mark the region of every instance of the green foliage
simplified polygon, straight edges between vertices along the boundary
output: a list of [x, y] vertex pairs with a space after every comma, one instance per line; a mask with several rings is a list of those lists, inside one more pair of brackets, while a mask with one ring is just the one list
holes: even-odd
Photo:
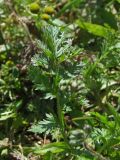
[[115, 33], [114, 32], [114, 30], [109, 28], [105, 27], [102, 26], [97, 24], [93, 24], [85, 22], [79, 20], [75, 23], [77, 23], [79, 27], [88, 31], [88, 32], [93, 34], [94, 35], [106, 38], [108, 36], [109, 32]]
[[[52, 114], [46, 114], [46, 119], [42, 120], [44, 121], [37, 122], [39, 123], [34, 125], [28, 130], [34, 133], [40, 133], [38, 134], [45, 133], [47, 135], [51, 134], [53, 138], [54, 139], [58, 140], [60, 136], [60, 132], [60, 128], [57, 122], [57, 119], [56, 122]], [[57, 135], [58, 133], [59, 135]]]
[[13, 114], [12, 111], [8, 111], [10, 112], [5, 112], [0, 114], [0, 121], [3, 121], [15, 116], [14, 112]]
[[0, 15], [1, 19], [0, 24], [0, 159], [23, 159], [28, 160], [32, 159], [51, 160], [91, 160], [95, 159], [102, 160], [120, 160], [120, 154], [119, 150], [120, 146], [120, 72], [120, 33], [119, 28], [120, 24], [119, 19], [120, 5], [119, 0], [100, 0], [102, 1], [94, 0], [89, 1], [85, 0], [54, 1], [34, 0], [12, 0], [6, 1], [0, 0]]
[[[92, 123], [93, 128], [88, 135], [88, 137], [84, 143], [91, 143], [93, 148], [97, 147], [99, 151], [99, 144], [101, 148], [103, 148], [111, 144], [111, 135], [113, 135], [114, 127], [119, 128], [119, 124], [116, 126], [114, 126], [114, 122], [109, 121], [106, 116], [102, 116], [98, 113], [94, 114], [96, 116], [100, 119], [101, 127], [100, 132], [96, 126], [94, 129], [94, 125], [95, 121], [93, 117], [90, 123], [89, 115], [84, 122], [84, 118], [85, 113], [77, 109], [78, 105], [84, 106], [84, 109], [88, 109], [91, 108], [90, 103], [92, 95], [94, 98], [94, 104], [92, 104], [92, 108], [98, 106], [104, 108], [107, 104], [108, 108], [109, 106], [106, 102], [106, 97], [109, 101], [109, 94], [113, 88], [109, 84], [112, 79], [108, 79], [108, 69], [113, 65], [112, 60], [109, 64], [109, 67], [107, 67], [104, 62], [107, 62], [107, 60], [111, 54], [114, 54], [114, 45], [118, 40], [112, 41], [113, 36], [108, 37], [110, 39], [103, 42], [103, 46], [101, 50], [101, 55], [96, 56], [92, 63], [88, 61], [86, 58], [82, 60], [83, 64], [85, 63], [85, 67], [81, 66], [81, 64], [79, 69], [79, 62], [74, 61], [71, 60], [71, 56], [75, 57], [79, 55], [79, 52], [77, 52], [72, 49], [73, 53], [66, 53], [67, 58], [63, 60], [67, 63], [69, 62], [69, 67], [74, 68], [72, 72], [66, 69], [67, 72], [61, 73], [63, 72], [59, 72], [64, 66], [61, 67], [61, 61], [59, 62], [61, 54], [57, 56], [55, 47], [54, 43], [57, 43], [57, 37], [54, 41], [55, 35], [52, 37], [54, 30], [54, 34], [59, 33], [56, 27], [52, 29], [48, 27], [46, 31], [44, 29], [43, 36], [43, 42], [49, 45], [48, 46], [44, 44], [39, 43], [41, 50], [42, 48], [43, 53], [41, 53], [41, 57], [37, 55], [32, 60], [34, 73], [40, 72], [39, 73], [40, 77], [36, 75], [37, 79], [37, 82], [35, 76], [31, 76], [33, 79], [33, 83], [37, 84], [36, 89], [41, 89], [45, 88], [44, 92], [53, 92], [43, 98], [48, 99], [55, 99], [59, 100], [59, 101], [60, 107], [69, 105], [72, 111], [75, 110], [79, 113], [75, 113], [69, 112], [73, 119], [76, 123], [81, 129], [79, 134], [74, 136], [72, 132], [69, 130], [70, 138], [68, 143], [66, 139], [63, 134], [64, 141], [71, 146], [76, 150], [77, 150], [78, 145], [81, 149], [84, 148], [82, 144], [83, 140], [86, 135], [83, 127], [87, 125], [90, 127], [90, 124]], [[39, 133], [44, 132], [46, 132], [46, 122], [50, 125], [49, 121], [41, 121], [40, 125], [38, 125], [37, 126], [37, 132]], [[59, 116], [58, 117], [57, 123], [59, 123], [60, 127], [64, 129], [63, 115], [61, 108], [57, 108]], [[82, 85], [78, 90], [77, 88], [78, 82], [73, 78], [74, 76], [84, 80], [82, 81], [79, 80]], [[115, 111], [107, 110], [106, 114], [110, 115], [112, 114], [116, 120]], [[115, 140], [111, 145], [111, 148], [119, 140], [117, 132]], [[57, 93], [59, 90], [59, 99], [58, 98], [56, 92], [55, 87], [62, 87], [62, 91], [57, 89]], [[50, 82], [49, 86], [46, 85], [46, 82], [48, 82], [50, 77], [54, 80]], [[36, 132], [36, 127], [35, 129], [34, 125], [31, 131]], [[75, 118], [74, 116], [78, 116], [79, 114], [84, 117], [78, 118], [80, 117]], [[68, 92], [67, 87], [68, 85], [72, 85]], [[104, 149], [100, 149], [103, 154], [109, 153], [108, 152], [104, 153]], [[95, 154], [91, 153], [91, 155], [98, 157], [97, 153]], [[90, 97], [89, 101], [86, 100], [86, 96]], [[43, 82], [40, 81], [43, 80], [42, 73], [45, 77]], [[54, 69], [53, 64], [58, 64]], [[57, 75], [57, 81], [53, 78]], [[47, 33], [45, 39], [44, 38], [44, 33]], [[81, 70], [81, 77], [79, 72], [76, 71]], [[113, 86], [117, 84], [114, 80]], [[98, 144], [99, 140], [100, 140], [104, 140]], [[114, 63], [118, 66], [119, 62]], [[50, 39], [52, 43], [48, 44]], [[51, 66], [50, 60], [53, 62]], [[59, 66], [59, 70], [55, 69]], [[104, 93], [103, 95], [102, 90], [105, 90]], [[30, 68], [30, 73], [33, 73]], [[84, 95], [79, 97], [79, 94]], [[62, 51], [60, 47], [59, 46], [59, 50]], [[49, 132], [49, 128], [47, 128], [47, 131]], [[67, 80], [63, 79], [67, 77]], [[44, 75], [47, 71], [49, 72]], [[55, 86], [51, 83], [56, 84]], [[45, 58], [43, 59], [43, 54]], [[52, 73], [50, 72], [52, 68]], [[81, 121], [79, 124], [79, 119]], [[44, 123], [44, 126], [41, 125]], [[105, 88], [102, 86], [106, 86]], [[51, 55], [54, 54], [54, 56]], [[101, 146], [104, 143], [102, 147]], [[64, 56], [64, 51], [63, 54]], [[45, 83], [43, 84], [40, 83]], [[62, 99], [61, 97], [62, 94]], [[62, 129], [61, 132], [62, 134]]]
[[61, 142], [57, 142], [49, 144], [48, 144], [44, 146], [41, 148], [40, 147], [28, 148], [26, 146], [25, 151], [26, 152], [30, 152], [31, 151], [36, 154], [40, 155], [44, 155], [49, 152], [56, 153], [64, 152], [65, 150], [69, 150], [69, 148], [65, 143]]

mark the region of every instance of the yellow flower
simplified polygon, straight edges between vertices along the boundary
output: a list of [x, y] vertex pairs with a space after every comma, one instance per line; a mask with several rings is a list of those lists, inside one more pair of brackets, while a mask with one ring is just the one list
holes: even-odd
[[41, 18], [45, 20], [49, 20], [50, 18], [51, 17], [47, 14], [41, 14]]
[[10, 60], [9, 59], [6, 63], [7, 66], [12, 67], [14, 64], [14, 62]]
[[33, 13], [38, 13], [40, 9], [40, 5], [37, 3], [31, 3], [29, 6], [30, 11]]
[[49, 14], [53, 14], [54, 12], [54, 8], [51, 6], [47, 6], [44, 8], [44, 12]]

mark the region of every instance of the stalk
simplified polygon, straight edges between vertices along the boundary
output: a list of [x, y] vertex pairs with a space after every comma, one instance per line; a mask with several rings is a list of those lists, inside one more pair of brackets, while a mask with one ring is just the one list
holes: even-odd
[[[56, 86], [55, 84], [56, 92], [57, 106], [57, 113], [60, 127], [62, 135], [64, 139], [64, 140], [71, 150], [71, 147], [67, 138], [67, 136], [65, 132], [65, 126], [64, 117], [61, 106], [60, 101], [60, 97], [58, 84], [58, 82]], [[59, 76], [59, 65], [57, 65], [56, 70], [56, 78], [55, 79], [57, 80]], [[56, 84], [56, 83], [57, 82], [53, 83]]]
[[68, 141], [67, 136], [65, 132], [65, 126], [64, 117], [61, 107], [60, 102], [60, 100], [59, 96], [60, 98], [59, 93], [58, 90], [56, 94], [57, 104], [57, 111], [59, 123], [61, 130], [62, 135], [64, 139], [64, 140], [69, 147], [70, 149], [71, 147]]

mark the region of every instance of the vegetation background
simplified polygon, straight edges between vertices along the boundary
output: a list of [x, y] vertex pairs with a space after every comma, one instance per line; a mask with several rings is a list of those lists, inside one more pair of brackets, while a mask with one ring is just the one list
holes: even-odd
[[0, 0], [0, 160], [120, 160], [120, 0], [29, 0]]

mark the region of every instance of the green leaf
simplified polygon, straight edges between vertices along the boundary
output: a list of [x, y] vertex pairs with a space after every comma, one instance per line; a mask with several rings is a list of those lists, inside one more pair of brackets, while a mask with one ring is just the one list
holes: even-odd
[[113, 106], [108, 102], [107, 101], [107, 106], [110, 113], [114, 116], [116, 123], [118, 123], [120, 127], [120, 115], [115, 109], [114, 106]]
[[1, 113], [0, 116], [0, 121], [3, 121], [8, 119], [11, 118], [15, 117], [15, 113], [11, 112], [13, 111], [9, 111], [7, 112]]
[[120, 3], [120, 0], [115, 0], [119, 3]]
[[115, 33], [114, 32], [114, 30], [109, 28], [107, 28], [103, 26], [97, 24], [93, 24], [88, 22], [80, 21], [82, 20], [77, 20], [76, 23], [79, 27], [85, 30], [94, 35], [106, 38], [107, 37], [108, 37], [109, 32]]
[[98, 13], [100, 16], [103, 23], [107, 24], [111, 27], [116, 30], [118, 29], [117, 25], [117, 21], [114, 14], [110, 12], [109, 12], [106, 10], [102, 8], [101, 7], [98, 11]]
[[93, 158], [88, 158], [84, 156], [77, 156], [75, 160], [93, 160]]
[[53, 160], [53, 153], [49, 152], [44, 156], [44, 160]]
[[54, 116], [51, 114], [46, 114], [46, 119], [41, 120], [43, 121], [38, 122], [38, 124], [33, 125], [29, 130], [30, 132], [37, 133], [44, 133], [48, 134], [54, 131], [54, 129], [57, 129], [58, 127], [58, 125], [56, 121], [55, 120]]
[[7, 155], [8, 153], [8, 149], [6, 148], [1, 151], [1, 155], [2, 157]]
[[53, 143], [47, 144], [42, 147], [24, 147], [24, 151], [27, 153], [30, 153], [31, 152], [38, 155], [44, 155], [49, 152], [55, 153], [59, 153], [69, 150], [69, 148], [67, 144], [63, 142], [57, 142]]
[[100, 119], [100, 122], [104, 124], [108, 124], [108, 120], [106, 116], [102, 115], [97, 112], [92, 112], [91, 115], [95, 116], [99, 121]]

